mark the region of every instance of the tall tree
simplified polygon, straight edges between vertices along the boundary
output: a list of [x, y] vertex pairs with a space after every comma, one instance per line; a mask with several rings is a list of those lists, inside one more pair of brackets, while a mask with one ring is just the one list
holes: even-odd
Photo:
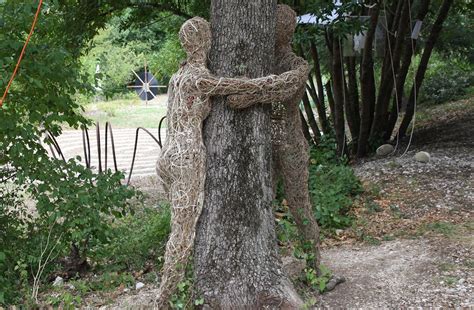
[[433, 25], [422, 55], [417, 71], [414, 84], [411, 89], [410, 96], [408, 100], [406, 113], [400, 126], [398, 134], [400, 137], [404, 137], [413, 118], [415, 111], [415, 105], [421, 85], [428, 67], [428, 63], [432, 53], [433, 49], [442, 29], [443, 24], [447, 17], [451, 6], [455, 0], [444, 0], [438, 12], [437, 17]]
[[360, 121], [360, 126], [357, 155], [359, 157], [364, 157], [368, 151], [368, 141], [373, 118], [375, 103], [375, 87], [374, 64], [372, 48], [379, 15], [380, 7], [377, 3], [374, 8], [371, 9], [370, 16], [370, 25], [366, 36], [363, 54], [362, 56], [361, 73], [361, 97], [362, 103]]
[[[250, 308], [281, 307], [290, 309], [299, 308], [303, 304], [283, 271], [277, 250], [272, 207], [270, 107], [259, 105], [239, 111], [232, 110], [225, 105], [225, 98], [216, 98], [210, 116], [205, 123], [204, 138], [207, 150], [207, 166], [204, 208], [197, 227], [195, 247], [195, 270], [197, 291], [204, 298], [206, 305], [213, 309], [228, 308]], [[275, 36], [275, 18], [276, 0], [243, 1], [239, 0], [213, 0], [211, 6], [213, 42], [210, 57], [210, 70], [220, 76], [242, 76], [257, 77], [270, 73], [273, 63]]]

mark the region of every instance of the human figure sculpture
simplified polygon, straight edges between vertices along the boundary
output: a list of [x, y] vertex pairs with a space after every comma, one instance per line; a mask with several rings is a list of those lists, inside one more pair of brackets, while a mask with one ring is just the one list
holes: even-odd
[[236, 94], [258, 97], [260, 103], [268, 103], [280, 98], [287, 98], [295, 93], [305, 78], [298, 70], [256, 79], [236, 78], [220, 78], [212, 76], [206, 66], [207, 57], [211, 44], [211, 35], [209, 22], [196, 16], [184, 23], [179, 33], [180, 41], [187, 54], [187, 60], [170, 80], [168, 93], [167, 136], [157, 166], [158, 175], [168, 195], [172, 210], [171, 233], [167, 244], [158, 301], [158, 309], [169, 308], [168, 302], [178, 284], [184, 277], [184, 270], [193, 249], [196, 224], [202, 210], [204, 195], [206, 155], [202, 134], [202, 123], [211, 110], [210, 96]]
[[[295, 55], [290, 44], [296, 27], [296, 14], [288, 5], [277, 5], [277, 15], [275, 49], [275, 66], [272, 73], [276, 74], [290, 70], [302, 72], [304, 77], [295, 94], [287, 99], [272, 102], [272, 124], [273, 180], [275, 185], [278, 177], [282, 177], [285, 194], [291, 214], [294, 219], [300, 234], [311, 247], [311, 251], [314, 257], [310, 262], [311, 267], [319, 274], [320, 254], [319, 228], [315, 219], [310, 200], [308, 185], [309, 145], [302, 131], [302, 125], [300, 115], [299, 104], [305, 92], [306, 80], [310, 70], [308, 63], [302, 58]], [[239, 109], [248, 107], [259, 102], [259, 98], [249, 94], [229, 96], [227, 102], [231, 107]]]

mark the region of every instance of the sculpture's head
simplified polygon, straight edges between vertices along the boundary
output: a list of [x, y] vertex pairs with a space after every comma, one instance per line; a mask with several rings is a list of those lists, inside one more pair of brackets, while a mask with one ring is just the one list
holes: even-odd
[[211, 33], [210, 26], [209, 22], [204, 19], [200, 17], [195, 17], [186, 21], [182, 26], [179, 33], [179, 37], [181, 44], [185, 50], [188, 56], [188, 59], [192, 59], [200, 61], [205, 61], [209, 52], [211, 45]]
[[296, 28], [296, 13], [292, 8], [287, 5], [281, 4], [277, 6], [276, 19], [276, 40], [275, 44], [277, 49], [283, 47], [290, 46], [294, 32]]

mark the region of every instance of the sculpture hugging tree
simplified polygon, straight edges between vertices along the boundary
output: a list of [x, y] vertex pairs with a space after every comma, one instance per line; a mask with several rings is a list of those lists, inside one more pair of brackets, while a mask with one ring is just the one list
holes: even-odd
[[171, 234], [167, 244], [158, 301], [158, 308], [167, 308], [169, 300], [178, 284], [184, 276], [184, 270], [193, 249], [196, 223], [201, 213], [204, 196], [206, 158], [202, 135], [202, 124], [210, 111], [210, 96], [240, 94], [258, 99], [258, 103], [269, 103], [289, 99], [300, 89], [307, 77], [307, 70], [289, 70], [281, 74], [256, 79], [238, 78], [220, 78], [212, 76], [206, 66], [207, 57], [211, 44], [210, 24], [202, 18], [196, 17], [187, 21], [181, 28], [179, 35], [181, 43], [187, 54], [187, 60], [172, 78], [169, 85], [167, 118], [168, 122], [167, 135], [157, 167], [158, 174], [168, 195], [172, 207]]
[[[311, 252], [314, 256], [309, 265], [319, 273], [320, 254], [319, 247], [319, 228], [314, 216], [310, 200], [308, 185], [309, 173], [308, 169], [309, 161], [309, 148], [308, 143], [302, 131], [302, 125], [300, 116], [299, 103], [304, 95], [306, 79], [309, 73], [309, 65], [304, 59], [295, 55], [292, 50], [291, 44], [296, 25], [296, 14], [288, 5], [278, 5], [277, 10], [276, 36], [275, 47], [275, 66], [272, 72], [277, 74], [290, 70], [301, 72], [304, 76], [304, 80], [299, 86], [297, 92], [290, 97], [272, 101], [272, 135], [273, 167], [274, 171], [273, 178], [274, 185], [281, 175], [286, 198], [287, 199], [290, 211], [297, 225], [299, 232], [310, 246]], [[251, 93], [228, 96], [228, 104], [232, 107], [239, 109], [248, 107], [262, 101]]]

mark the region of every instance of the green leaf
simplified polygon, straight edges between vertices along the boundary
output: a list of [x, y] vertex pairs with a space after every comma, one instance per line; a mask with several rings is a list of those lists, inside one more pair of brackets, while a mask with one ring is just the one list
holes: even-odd
[[204, 303], [204, 298], [200, 298], [195, 300], [194, 305], [198, 306], [199, 305], [203, 305]]

